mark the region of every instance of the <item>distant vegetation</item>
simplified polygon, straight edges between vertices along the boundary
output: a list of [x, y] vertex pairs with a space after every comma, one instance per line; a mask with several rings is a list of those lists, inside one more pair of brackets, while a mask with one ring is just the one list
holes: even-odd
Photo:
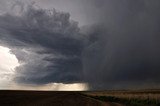
[[108, 102], [106, 101], [111, 102], [121, 103], [124, 104], [128, 106], [160, 106], [160, 101], [158, 101], [154, 99], [146, 99], [132, 98], [131, 99], [127, 98], [119, 98], [111, 96], [90, 96], [90, 97], [101, 100], [102, 101]]
[[108, 91], [92, 92], [86, 92], [82, 94], [84, 94], [95, 99], [96, 99], [107, 102], [114, 102], [124, 104], [128, 106], [160, 106], [160, 90], [146, 90], [142, 91]]

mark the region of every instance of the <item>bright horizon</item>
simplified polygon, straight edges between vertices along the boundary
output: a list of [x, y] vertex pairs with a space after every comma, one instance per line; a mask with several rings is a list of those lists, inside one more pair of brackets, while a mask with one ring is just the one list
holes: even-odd
[[0, 90], [42, 90], [59, 91], [81, 91], [88, 90], [87, 85], [88, 84], [78, 83], [69, 84], [57, 83], [53, 83], [40, 85], [28, 84], [19, 84], [13, 81], [14, 76], [15, 72], [15, 68], [19, 66], [18, 60], [14, 54], [11, 54], [10, 49], [6, 47], [0, 46], [0, 61], [1, 59], [0, 64]]

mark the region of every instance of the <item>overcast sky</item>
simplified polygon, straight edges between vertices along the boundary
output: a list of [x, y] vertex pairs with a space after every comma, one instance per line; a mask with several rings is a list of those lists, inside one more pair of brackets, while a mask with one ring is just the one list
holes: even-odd
[[[15, 69], [12, 68], [12, 74], [9, 74], [10, 70], [10, 67], [5, 68], [6, 72], [5, 76], [7, 76], [8, 85], [13, 85], [20, 89], [16, 85], [28, 85], [28, 90], [32, 86], [37, 87], [37, 89], [45, 88], [46, 89], [56, 88], [52, 86], [59, 86], [62, 88], [68, 86], [69, 88], [74, 86], [76, 90], [80, 86], [81, 90], [118, 89], [129, 89], [160, 88], [160, 76], [159, 78], [160, 70], [159, 62], [160, 64], [160, 45], [159, 41], [160, 27], [160, 12], [159, 14], [160, 6], [160, 1], [158, 0], [151, 1], [151, 0], [86, 0], [29, 0], [1, 0], [0, 3], [0, 57], [7, 62], [9, 56], [14, 65]], [[0, 65], [1, 76], [4, 76], [4, 65]], [[4, 86], [5, 80], [1, 80], [0, 84]], [[7, 54], [6, 58], [2, 58], [4, 54]], [[2, 60], [0, 64], [4, 64]], [[6, 62], [5, 65], [10, 63]]]

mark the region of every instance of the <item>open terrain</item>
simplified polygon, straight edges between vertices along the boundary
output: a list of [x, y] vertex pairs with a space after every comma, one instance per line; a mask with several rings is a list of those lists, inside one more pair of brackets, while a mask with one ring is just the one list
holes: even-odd
[[84, 92], [82, 93], [85, 95], [91, 97], [95, 99], [96, 99], [107, 102], [107, 101], [112, 102], [120, 103], [124, 104], [128, 106], [160, 106], [160, 90], [112, 90], [108, 91], [96, 91], [92, 92], [94, 91], [88, 92], [90, 91]]
[[160, 106], [160, 90], [140, 90], [136, 91], [131, 90], [115, 91], [84, 91], [80, 92], [76, 91], [29, 91], [5, 90], [1, 90], [0, 93], [0, 106]]
[[55, 91], [0, 91], [0, 106], [123, 106], [121, 105], [116, 103], [106, 102], [101, 101], [97, 99], [92, 98], [81, 94], [83, 92], [73, 92]]

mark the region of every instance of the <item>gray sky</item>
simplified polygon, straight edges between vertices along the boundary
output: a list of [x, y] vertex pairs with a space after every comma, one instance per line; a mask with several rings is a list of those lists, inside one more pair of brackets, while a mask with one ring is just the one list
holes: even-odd
[[[160, 1], [156, 0], [152, 1], [148, 0], [136, 0], [132, 1], [126, 0], [55, 0], [36, 0], [35, 4], [24, 0], [20, 2], [15, 2], [7, 0], [0, 0], [0, 7], [1, 12], [0, 19], [0, 45], [10, 48], [10, 52], [16, 56], [20, 64], [19, 66], [15, 68], [15, 72], [13, 78], [15, 83], [22, 84], [31, 84], [39, 86], [46, 84], [55, 83], [71, 84], [76, 83], [87, 83], [90, 89], [96, 90], [101, 89], [113, 89], [158, 88], [160, 87], [159, 67], [160, 59], [160, 45], [159, 40], [160, 16], [159, 12], [160, 8]], [[49, 13], [49, 9], [53, 10]], [[56, 8], [56, 11], [51, 9]], [[6, 13], [8, 14], [1, 14]]]
[[[80, 26], [91, 24], [92, 24], [96, 23], [97, 19], [97, 13], [100, 13], [100, 10], [97, 10], [99, 9], [94, 7], [97, 5], [92, 2], [95, 0], [86, 0], [88, 1], [84, 0], [1, 0], [0, 3], [0, 9], [2, 12], [8, 10], [6, 11], [10, 11], [9, 7], [10, 8], [13, 2], [14, 4], [14, 1], [24, 1], [25, 3], [29, 3], [31, 1], [35, 1], [36, 3], [36, 5], [40, 6], [42, 8], [50, 9], [54, 8], [60, 11], [69, 12], [71, 15], [71, 19], [76, 20], [74, 21], [78, 21]], [[11, 4], [11, 5], [7, 5], [10, 4]]]

